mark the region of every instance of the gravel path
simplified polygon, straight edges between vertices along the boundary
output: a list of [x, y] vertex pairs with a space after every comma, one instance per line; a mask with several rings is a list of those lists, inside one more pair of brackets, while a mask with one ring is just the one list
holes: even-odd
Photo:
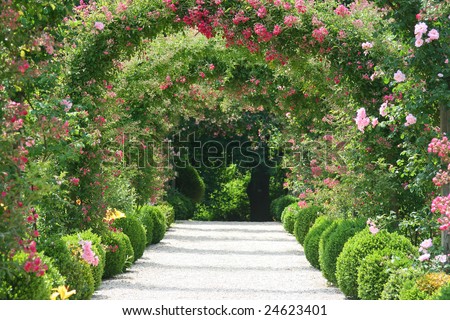
[[201, 222], [179, 221], [174, 224], [160, 244], [148, 247], [143, 256], [125, 273], [103, 282], [98, 291], [94, 294], [93, 299], [120, 299], [141, 300], [202, 299], [209, 300], [242, 299], [255, 300], [344, 299], [343, 294], [336, 288], [328, 286], [319, 271], [310, 266], [306, 259], [302, 248], [296, 241], [294, 237], [284, 231], [281, 224], [273, 222]]

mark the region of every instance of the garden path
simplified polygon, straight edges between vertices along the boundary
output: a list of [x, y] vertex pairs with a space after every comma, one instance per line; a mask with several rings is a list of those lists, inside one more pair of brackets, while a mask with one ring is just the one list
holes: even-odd
[[303, 249], [296, 241], [294, 237], [284, 231], [280, 223], [272, 222], [209, 222], [177, 221], [168, 231], [161, 243], [148, 247], [143, 256], [125, 273], [103, 282], [98, 291], [94, 294], [93, 299], [146, 299], [150, 300], [173, 299], [198, 299], [213, 300], [238, 299], [259, 300], [344, 299], [343, 295], [337, 288], [329, 287], [319, 271], [310, 266], [305, 257]]

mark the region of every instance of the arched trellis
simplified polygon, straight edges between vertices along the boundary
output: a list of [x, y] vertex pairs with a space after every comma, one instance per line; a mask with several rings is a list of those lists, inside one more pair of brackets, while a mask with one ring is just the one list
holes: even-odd
[[[96, 94], [103, 95], [105, 90], [102, 86], [103, 80], [113, 79], [118, 73], [117, 65], [135, 53], [141, 43], [154, 39], [157, 35], [174, 33], [183, 29], [188, 25], [197, 29], [207, 36], [224, 36], [230, 45], [244, 46], [264, 59], [276, 61], [268, 63], [276, 68], [288, 58], [285, 71], [293, 80], [303, 81], [311, 70], [319, 71], [326, 70], [337, 74], [328, 81], [314, 81], [316, 92], [323, 92], [324, 88], [343, 90], [356, 101], [349, 109], [352, 113], [362, 106], [373, 112], [377, 110], [383, 96], [393, 90], [398, 98], [400, 92], [410, 99], [397, 99], [396, 103], [405, 108], [397, 117], [404, 117], [409, 110], [424, 119], [430, 116], [430, 123], [435, 124], [438, 102], [445, 106], [448, 101], [448, 84], [447, 67], [443, 62], [446, 54], [445, 41], [448, 37], [448, 20], [433, 15], [434, 8], [424, 15], [428, 24], [440, 28], [442, 41], [434, 41], [420, 49], [413, 48], [413, 29], [420, 6], [419, 1], [399, 1], [386, 13], [397, 19], [393, 23], [385, 19], [376, 6], [360, 0], [344, 8], [336, 0], [316, 4], [311, 1], [269, 1], [265, 2], [253, 1], [147, 1], [98, 2], [96, 6], [83, 4], [76, 9], [77, 16], [68, 19], [69, 30], [65, 31], [67, 46], [64, 52], [68, 70], [62, 77], [65, 90], [75, 104], [84, 105], [84, 110], [89, 112], [88, 118], [101, 124], [102, 120], [97, 109], [105, 111], [106, 107], [94, 99]], [[418, 86], [416, 92], [427, 88], [427, 93], [416, 93], [412, 85], [392, 82], [392, 75], [396, 70], [405, 66], [405, 61], [411, 69], [408, 77], [418, 76], [413, 80], [424, 80], [429, 84], [429, 88]], [[365, 55], [362, 43], [371, 42], [372, 46]], [[95, 155], [96, 148], [83, 155], [87, 158]], [[390, 5], [391, 1], [377, 1], [378, 6]], [[372, 72], [377, 77], [374, 82], [366, 79]], [[27, 67], [24, 61], [19, 64], [19, 73]], [[366, 101], [366, 96], [378, 98], [375, 102]], [[345, 108], [345, 94], [339, 102]], [[89, 127], [87, 131], [96, 132], [97, 127]], [[414, 56], [408, 55], [408, 50], [414, 51]], [[23, 56], [19, 46], [17, 55]], [[443, 72], [443, 79], [435, 77]], [[405, 131], [406, 136], [415, 134]], [[95, 143], [95, 134], [91, 137]], [[87, 183], [87, 193], [90, 187]]]
[[[76, 84], [85, 83], [93, 79], [100, 80], [112, 74], [114, 60], [126, 59], [144, 39], [151, 40], [159, 34], [175, 32], [187, 26], [196, 29], [207, 37], [222, 36], [230, 46], [236, 45], [246, 47], [250, 52], [263, 56], [268, 61], [274, 60], [283, 65], [287, 62], [288, 71], [293, 73], [308, 69], [319, 60], [318, 68], [327, 68], [336, 73], [334, 80], [337, 88], [345, 88], [349, 96], [355, 97], [358, 105], [370, 110], [377, 110], [386, 90], [386, 73], [392, 73], [403, 65], [406, 52], [396, 50], [403, 45], [393, 37], [400, 35], [400, 40], [407, 37], [417, 19], [415, 15], [420, 9], [420, 1], [393, 4], [389, 1], [378, 1], [376, 5], [389, 7], [386, 12], [395, 19], [393, 23], [385, 19], [378, 7], [365, 1], [357, 1], [349, 5], [350, 9], [333, 1], [318, 3], [298, 0], [294, 3], [279, 1], [185, 1], [166, 0], [163, 4], [158, 1], [138, 1], [126, 3], [121, 2], [109, 8], [104, 7], [100, 10], [87, 6], [80, 9], [84, 29], [90, 30], [100, 21], [102, 26], [89, 32], [71, 56], [71, 66], [70, 83], [72, 88], [77, 88]], [[402, 106], [419, 113], [437, 115], [438, 102], [430, 98], [427, 103], [398, 101]], [[427, 74], [412, 56], [411, 65], [418, 74], [432, 83], [431, 72]], [[439, 46], [434, 48], [437, 54], [431, 58], [438, 65], [442, 65], [445, 55], [445, 48]], [[394, 85], [394, 90], [402, 91], [403, 87]], [[106, 52], [104, 56], [96, 54], [100, 51]], [[383, 31], [383, 37], [380, 37], [379, 29]], [[443, 232], [444, 239], [448, 233]]]

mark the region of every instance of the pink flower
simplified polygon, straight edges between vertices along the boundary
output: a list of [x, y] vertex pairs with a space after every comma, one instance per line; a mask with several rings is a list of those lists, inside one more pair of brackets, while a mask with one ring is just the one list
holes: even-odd
[[387, 112], [386, 110], [388, 106], [388, 104], [389, 103], [385, 102], [380, 106], [379, 112], [381, 116], [385, 117], [387, 116]]
[[435, 260], [439, 261], [441, 263], [445, 263], [447, 260], [447, 256], [445, 255], [437, 255], [436, 257], [435, 255]]
[[359, 130], [362, 132], [364, 132], [364, 128], [368, 126], [370, 123], [370, 119], [366, 116], [366, 112], [364, 108], [360, 108], [357, 112], [357, 115], [355, 119], [354, 119], [358, 127], [358, 131]]
[[96, 256], [92, 249], [92, 243], [91, 241], [87, 241], [81, 240], [79, 243], [81, 244], [83, 252], [81, 258], [87, 262], [87, 263], [97, 267], [99, 260], [98, 256]]
[[274, 35], [276, 36], [280, 34], [282, 30], [280, 26], [279, 25], [275, 25], [274, 27], [273, 34]]
[[80, 180], [81, 179], [77, 178], [74, 177], [70, 179], [70, 181], [73, 185], [78, 186], [79, 184]]
[[304, 208], [308, 206], [306, 201], [300, 201], [299, 200], [298, 205], [300, 208]]
[[327, 35], [328, 35], [328, 31], [325, 27], [321, 27], [318, 29], [313, 30], [312, 35], [312, 37], [318, 41], [320, 43], [322, 43]]
[[429, 260], [430, 256], [430, 254], [428, 253], [426, 253], [424, 254], [419, 257], [419, 261], [424, 262], [422, 261]]
[[408, 114], [406, 117], [406, 123], [403, 125], [408, 126], [416, 123], [417, 119], [412, 114]]
[[422, 38], [418, 38], [417, 40], [416, 38], [415, 45], [416, 47], [420, 47], [422, 46], [424, 42]]
[[289, 27], [291, 27], [297, 22], [298, 18], [294, 16], [288, 15], [290, 16], [285, 16], [284, 20], [284, 24]]
[[350, 10], [346, 7], [344, 5], [340, 4], [334, 11], [336, 14], [341, 16], [344, 17], [351, 14]]
[[435, 29], [433, 29], [429, 31], [428, 36], [430, 40], [435, 40], [439, 39], [439, 32]]
[[428, 249], [433, 246], [432, 239], [430, 238], [425, 240], [420, 244], [420, 247], [424, 249]]
[[102, 30], [104, 29], [104, 24], [101, 22], [95, 22], [94, 24], [94, 28], [96, 28], [96, 29], [101, 31]]
[[405, 81], [406, 77], [405, 74], [403, 74], [399, 69], [394, 75], [394, 80], [398, 82], [402, 82]]
[[379, 229], [374, 225], [370, 225], [369, 230], [373, 235], [377, 234], [379, 231]]
[[373, 118], [372, 123], [372, 127], [376, 127], [378, 124], [379, 123], [378, 118]]
[[424, 22], [421, 22], [415, 25], [415, 29], [414, 33], [415, 35], [420, 34], [421, 34], [421, 35], [426, 33], [428, 27], [427, 26]]
[[366, 42], [362, 43], [362, 49], [367, 50], [372, 48], [373, 46], [374, 45], [370, 42]]
[[264, 18], [267, 14], [267, 9], [263, 6], [261, 6], [257, 11], [257, 16], [260, 18]]

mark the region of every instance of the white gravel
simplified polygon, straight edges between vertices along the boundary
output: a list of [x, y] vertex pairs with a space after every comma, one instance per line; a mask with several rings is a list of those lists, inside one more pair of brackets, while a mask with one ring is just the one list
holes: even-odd
[[344, 299], [344, 295], [336, 288], [329, 286], [319, 271], [310, 266], [305, 257], [303, 249], [296, 241], [294, 237], [284, 231], [280, 223], [272, 222], [203, 222], [177, 221], [168, 232], [160, 244], [149, 246], [142, 257], [125, 273], [104, 281], [98, 291], [94, 294], [93, 299], [167, 300], [176, 299], [224, 300], [229, 299], [268, 300], [313, 300]]

